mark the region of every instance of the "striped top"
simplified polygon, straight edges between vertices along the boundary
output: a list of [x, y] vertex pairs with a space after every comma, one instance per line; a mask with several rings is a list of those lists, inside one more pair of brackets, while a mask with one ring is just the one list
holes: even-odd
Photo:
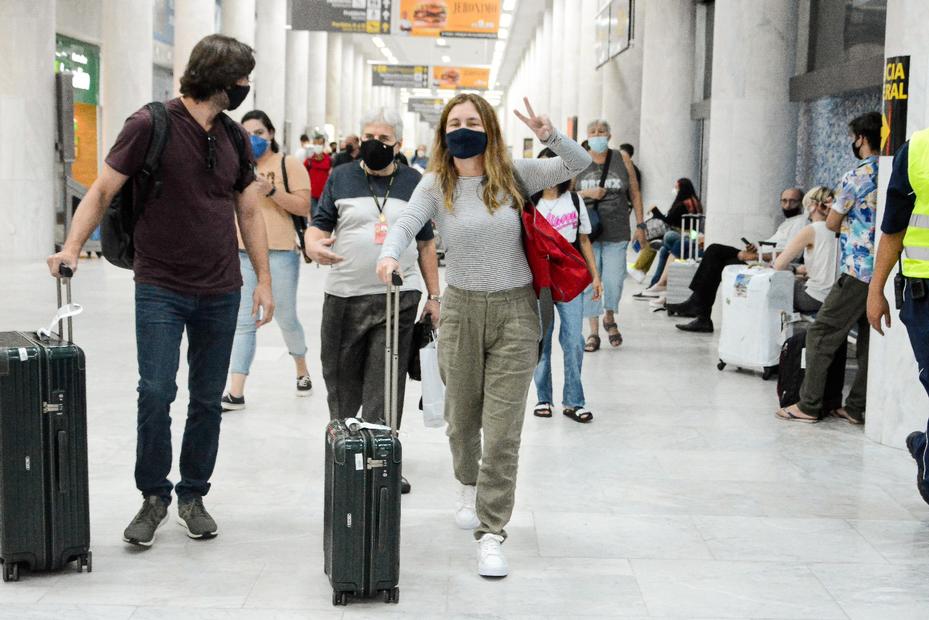
[[[510, 199], [503, 201], [501, 207], [491, 214], [482, 200], [483, 177], [459, 177], [452, 212], [446, 210], [442, 192], [433, 173], [426, 173], [414, 192], [405, 210], [391, 227], [380, 256], [397, 259], [427, 222], [435, 220], [446, 249], [446, 281], [449, 286], [469, 291], [492, 292], [528, 286], [532, 283], [532, 275], [522, 246], [520, 218]], [[556, 131], [545, 144], [560, 157], [549, 159], [520, 159], [513, 162], [517, 176], [530, 195], [574, 177], [589, 165], [591, 158], [581, 146]]]

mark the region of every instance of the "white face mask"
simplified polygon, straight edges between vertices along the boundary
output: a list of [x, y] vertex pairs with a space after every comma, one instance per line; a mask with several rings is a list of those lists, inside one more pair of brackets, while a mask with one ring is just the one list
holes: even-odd
[[316, 144], [311, 147], [313, 153], [317, 155], [323, 153], [323, 146], [321, 145]]
[[672, 198], [676, 198], [679, 190], [676, 188], [675, 187], [672, 191]]

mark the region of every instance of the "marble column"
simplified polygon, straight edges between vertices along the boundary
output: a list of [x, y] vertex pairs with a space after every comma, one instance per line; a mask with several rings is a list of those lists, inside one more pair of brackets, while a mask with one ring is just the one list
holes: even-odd
[[[900, 322], [897, 311], [893, 310], [892, 325], [884, 337], [872, 332], [870, 342], [867, 413], [865, 433], [871, 439], [887, 445], [903, 448], [906, 435], [915, 430], [925, 430], [929, 407], [929, 399], [918, 380], [918, 369], [905, 328]], [[929, 126], [929, 41], [926, 37], [924, 25], [929, 23], [929, 5], [922, 0], [888, 0], [887, 8], [885, 55], [889, 57], [904, 55], [910, 55], [910, 64], [907, 135]], [[888, 183], [892, 167], [893, 157], [880, 157], [878, 224], [882, 221]], [[893, 306], [893, 279], [891, 275], [885, 293]], [[880, 243], [880, 233], [878, 225], [878, 246]]]
[[[222, 0], [221, 23], [221, 33], [234, 38], [254, 48], [255, 44], [256, 14], [255, 0]], [[239, 108], [242, 112], [254, 109], [254, 92], [250, 91], [248, 95]]]
[[362, 66], [363, 71], [362, 86], [363, 86], [362, 90], [363, 94], [362, 99], [362, 108], [365, 113], [378, 107], [373, 97], [372, 73], [371, 72], [370, 65], [365, 61]]
[[343, 93], [342, 100], [342, 116], [339, 131], [340, 137], [357, 132], [354, 101], [355, 101], [355, 49], [351, 36], [342, 34], [342, 69], [340, 85]]
[[[573, 2], [565, 2], [564, 33], [562, 53], [562, 67], [561, 110], [564, 119], [561, 126], [562, 131], [567, 128], [566, 118], [579, 115], [579, 95], [581, 91], [580, 74], [580, 63], [581, 47], [586, 44], [581, 40], [581, 3]], [[582, 133], [579, 128], [578, 135]]]
[[551, 6], [544, 13], [541, 27], [539, 31], [540, 35], [537, 39], [537, 44], [539, 71], [536, 75], [538, 80], [532, 93], [527, 93], [537, 113], [549, 114], [551, 110], [551, 97], [553, 89], [553, 84], [551, 80], [551, 73], [552, 59], [558, 53], [553, 53], [553, 43], [552, 34], [553, 28]]
[[255, 97], [255, 107], [264, 111], [281, 130], [284, 126], [285, 112], [287, 69], [286, 3], [279, 0], [256, 0], [257, 13], [255, 42], [256, 58], [256, 65], [252, 80]]
[[335, 135], [329, 137], [329, 141], [337, 141], [342, 132], [342, 127], [344, 120], [342, 105], [342, 95], [344, 91], [343, 60], [343, 50], [342, 35], [338, 33], [328, 33], [327, 39], [326, 70], [326, 123], [334, 126]]
[[[635, 24], [634, 45], [612, 59], [599, 70], [603, 75], [603, 91], [600, 115], [608, 120], [611, 126], [613, 148], [626, 141], [638, 147], [640, 131], [642, 80], [644, 27], [646, 19], [646, 3], [638, 1], [635, 5]], [[668, 24], [661, 24], [663, 29]]]
[[548, 80], [550, 84], [549, 102], [547, 112], [556, 128], [564, 131], [564, 116], [562, 110], [563, 91], [571, 87], [564, 75], [564, 59], [567, 54], [565, 48], [566, 42], [565, 5], [567, 0], [553, 0], [551, 12], [552, 16], [552, 42]]
[[328, 47], [327, 40], [327, 32], [309, 32], [308, 78], [307, 99], [307, 125], [310, 131], [317, 127], [322, 130], [327, 121], [326, 113], [327, 99], [327, 51]]
[[[307, 120], [307, 96], [309, 76], [308, 70], [309, 52], [309, 31], [287, 31], [286, 39], [287, 69], [285, 112], [284, 121], [275, 121], [279, 132], [278, 141], [286, 144], [287, 150], [292, 151], [298, 147], [300, 135], [306, 132]], [[285, 141], [284, 130], [285, 125], [288, 129]]]
[[704, 198], [707, 209], [707, 241], [741, 246], [740, 238], [761, 239], [769, 237], [782, 219], [778, 201], [782, 190], [795, 184], [796, 139], [798, 120], [797, 105], [789, 101], [789, 78], [795, 74], [797, 6], [793, 0], [759, 0], [752, 11], [746, 11], [738, 0], [718, 0], [715, 5], [712, 96], [707, 186]]
[[693, 88], [694, 62], [695, 7], [692, 3], [675, 0], [651, 0], [645, 19], [644, 27], [647, 34], [644, 40], [641, 100], [641, 131], [635, 159], [643, 174], [643, 202], [647, 207], [656, 204], [666, 212], [673, 199], [670, 191], [676, 178], [686, 177], [696, 181], [698, 148], [696, 122], [692, 120], [690, 108]]
[[153, 90], [152, 79], [153, 48], [152, 44], [153, 12], [152, 0], [138, 0], [131, 4], [118, 0], [102, 0], [102, 22], [107, 25], [103, 30], [103, 39], [101, 49], [101, 75], [102, 143], [104, 152], [112, 146], [127, 117], [151, 99]]
[[595, 68], [597, 63], [594, 44], [595, 38], [595, 26], [598, 4], [598, 0], [582, 0], [580, 27], [580, 48], [578, 77], [576, 81], [578, 93], [579, 138], [582, 142], [587, 136], [586, 128], [588, 124], [601, 116], [601, 111], [603, 95], [603, 72]]
[[4, 199], [0, 203], [0, 264], [9, 267], [13, 261], [38, 261], [54, 251], [56, 183], [55, 164], [55, 83], [52, 67], [55, 51], [55, 35], [56, 13], [54, 0], [8, 0], [0, 3], [0, 55], [9, 60], [0, 83], [0, 108], [9, 139], [0, 144], [0, 192]]
[[175, 0], [174, 29], [173, 74], [175, 94], [179, 93], [180, 79], [186, 68], [190, 54], [194, 47], [203, 37], [214, 33], [215, 27], [214, 3], [201, 0]]
[[356, 48], [355, 55], [355, 65], [353, 91], [353, 111], [354, 123], [353, 132], [359, 132], [361, 120], [367, 111], [364, 106], [363, 98], [364, 96], [364, 84], [367, 66], [365, 57], [361, 54], [360, 50]]

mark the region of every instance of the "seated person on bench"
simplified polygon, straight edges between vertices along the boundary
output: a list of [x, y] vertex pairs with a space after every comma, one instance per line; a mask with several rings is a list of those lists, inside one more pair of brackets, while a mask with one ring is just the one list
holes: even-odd
[[[793, 270], [797, 276], [794, 287], [794, 311], [806, 314], [817, 313], [836, 280], [837, 252], [837, 241], [835, 233], [827, 229], [826, 220], [833, 202], [834, 192], [825, 186], [817, 186], [809, 191], [803, 198], [803, 206], [809, 216], [811, 223], [803, 228], [790, 242], [785, 250], [776, 259], [775, 266], [777, 270]], [[792, 263], [803, 254], [803, 265], [797, 266]]]
[[[690, 323], [675, 325], [679, 330], [691, 332], [712, 333], [714, 328], [710, 318], [724, 267], [735, 264], [743, 264], [758, 259], [757, 249], [751, 244], [743, 250], [720, 244], [712, 244], [705, 250], [699, 267], [689, 287], [693, 292], [690, 298], [681, 304], [675, 304], [667, 306], [668, 312], [696, 318]], [[785, 219], [768, 242], [774, 244], [777, 251], [782, 251], [793, 237], [808, 223], [802, 207], [803, 190], [797, 188], [783, 190], [780, 201]]]

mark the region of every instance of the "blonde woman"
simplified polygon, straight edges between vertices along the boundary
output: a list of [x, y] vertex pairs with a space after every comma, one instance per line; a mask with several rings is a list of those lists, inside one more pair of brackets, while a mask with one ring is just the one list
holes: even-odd
[[455, 474], [462, 488], [455, 523], [463, 529], [471, 529], [480, 543], [478, 573], [483, 576], [505, 577], [509, 569], [501, 548], [513, 507], [520, 440], [528, 391], [538, 359], [541, 327], [531, 273], [522, 247], [520, 215], [524, 197], [577, 176], [592, 161], [583, 147], [554, 130], [548, 117], [536, 115], [526, 99], [528, 116], [514, 112], [558, 158], [510, 160], [494, 110], [481, 96], [463, 93], [450, 100], [441, 115], [429, 169], [410, 199], [407, 210], [391, 227], [376, 270], [384, 283], [399, 266], [397, 259], [426, 223], [434, 219], [447, 246], [447, 287], [442, 305], [439, 338], [440, 369], [446, 384], [446, 418]]
[[802, 203], [811, 223], [804, 227], [792, 238], [783, 252], [777, 257], [775, 268], [779, 270], [792, 269], [793, 262], [802, 255], [805, 263], [793, 269], [797, 275], [794, 291], [794, 311], [808, 313], [818, 312], [837, 278], [837, 256], [838, 246], [836, 234], [827, 228], [826, 221], [834, 200], [834, 192], [826, 186], [816, 186], [804, 195]]

